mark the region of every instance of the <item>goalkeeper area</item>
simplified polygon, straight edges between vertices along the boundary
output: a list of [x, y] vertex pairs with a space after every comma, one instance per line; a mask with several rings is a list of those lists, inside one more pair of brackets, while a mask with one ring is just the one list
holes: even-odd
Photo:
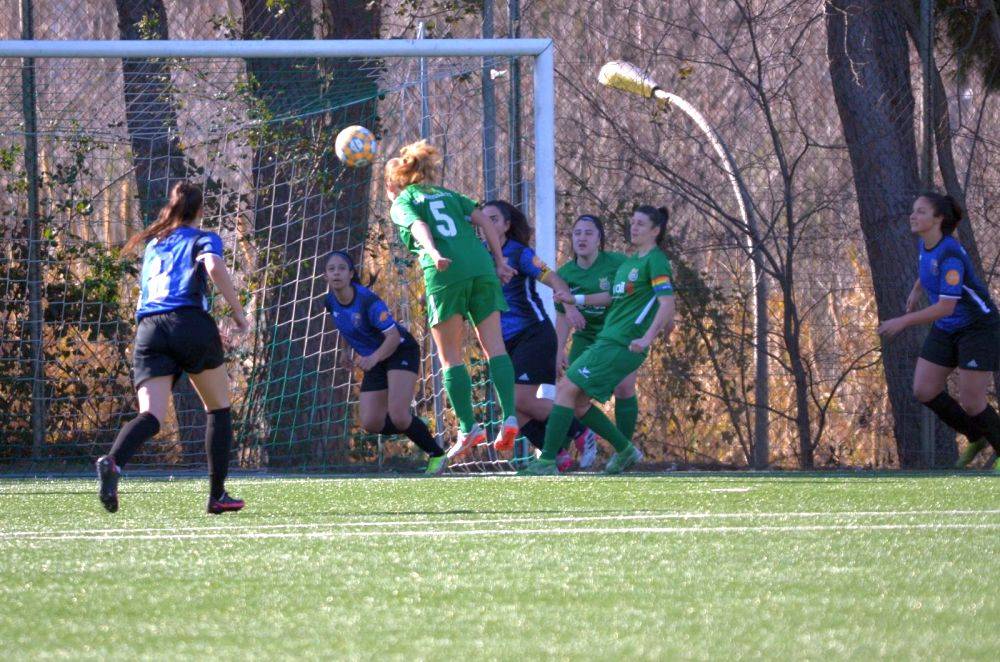
[[99, 508], [93, 480], [5, 481], [0, 484], [0, 633], [7, 659], [212, 658], [435, 659], [741, 659], [895, 658], [994, 659], [1000, 640], [994, 621], [1000, 607], [1000, 572], [993, 556], [1000, 527], [1000, 482], [986, 476], [882, 474], [688, 475], [567, 478], [557, 480], [498, 478], [422, 480], [410, 479], [234, 478], [230, 486], [251, 505], [235, 517], [205, 519], [203, 480], [129, 480], [122, 489], [122, 510], [112, 519]]

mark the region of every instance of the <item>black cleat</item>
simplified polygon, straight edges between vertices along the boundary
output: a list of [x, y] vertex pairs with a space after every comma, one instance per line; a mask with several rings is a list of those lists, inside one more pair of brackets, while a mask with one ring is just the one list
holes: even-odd
[[231, 497], [227, 492], [223, 492], [218, 498], [209, 498], [206, 511], [210, 514], [221, 514], [227, 512], [235, 512], [240, 510], [246, 505], [243, 500]]
[[117, 512], [119, 507], [118, 494], [117, 490], [121, 472], [113, 457], [106, 455], [99, 458], [96, 462], [96, 467], [98, 476], [100, 483], [99, 498], [104, 507], [108, 512], [113, 513]]

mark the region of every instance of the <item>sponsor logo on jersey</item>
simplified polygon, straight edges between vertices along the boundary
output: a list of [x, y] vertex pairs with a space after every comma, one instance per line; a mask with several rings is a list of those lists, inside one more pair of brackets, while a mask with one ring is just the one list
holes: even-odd
[[930, 264], [931, 266], [931, 270], [934, 275], [937, 275], [939, 271], [938, 261], [936, 259], [932, 259]]
[[362, 315], [358, 312], [354, 312], [351, 316], [352, 325], [356, 328], [360, 328], [362, 321]]
[[979, 368], [978, 363], [974, 358], [967, 363], [967, 367], [972, 368]]
[[638, 268], [634, 268], [629, 272], [628, 276], [628, 280], [632, 282], [634, 282], [638, 280]]
[[610, 283], [608, 277], [602, 277], [599, 281], [599, 288], [603, 291], [608, 291], [610, 288]]
[[614, 288], [612, 294], [615, 295], [621, 295], [625, 294], [626, 282], [618, 282], [620, 283], [615, 283]]
[[953, 286], [958, 285], [961, 279], [958, 270], [952, 269], [946, 272], [945, 276], [945, 280], [948, 284]]

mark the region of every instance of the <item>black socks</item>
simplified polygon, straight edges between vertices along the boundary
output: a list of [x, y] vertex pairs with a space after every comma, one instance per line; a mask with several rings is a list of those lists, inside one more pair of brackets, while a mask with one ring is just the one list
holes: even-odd
[[409, 426], [406, 430], [399, 430], [392, 422], [388, 414], [385, 420], [384, 426], [380, 433], [384, 435], [403, 433], [420, 448], [426, 452], [430, 457], [437, 457], [444, 455], [444, 451], [430, 432], [425, 422], [419, 417], [415, 415], [411, 415], [411, 422]]
[[108, 455], [114, 458], [116, 464], [121, 468], [128, 462], [143, 443], [157, 434], [160, 429], [160, 424], [157, 418], [149, 412], [143, 412], [123, 426], [117, 436]]
[[233, 439], [233, 433], [231, 411], [229, 407], [208, 412], [207, 416], [206, 433], [206, 452], [210, 482], [210, 495], [212, 499], [218, 499], [224, 493], [224, 485], [228, 472], [230, 451]]

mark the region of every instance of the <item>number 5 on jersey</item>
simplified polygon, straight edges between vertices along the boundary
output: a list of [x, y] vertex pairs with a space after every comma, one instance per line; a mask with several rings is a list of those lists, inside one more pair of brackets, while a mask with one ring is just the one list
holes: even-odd
[[457, 227], [455, 221], [448, 214], [444, 212], [445, 202], [438, 200], [429, 202], [429, 207], [437, 223], [436, 227], [440, 234], [445, 237], [452, 237], [457, 235]]

